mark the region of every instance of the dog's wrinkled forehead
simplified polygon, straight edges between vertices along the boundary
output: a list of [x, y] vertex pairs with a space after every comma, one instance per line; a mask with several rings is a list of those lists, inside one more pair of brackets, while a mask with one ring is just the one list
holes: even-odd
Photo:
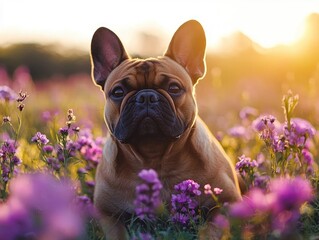
[[156, 74], [156, 67], [154, 62], [145, 60], [147, 61], [144, 61], [138, 62], [135, 68], [136, 73], [135, 76], [137, 83], [145, 88], [149, 88], [152, 82], [153, 79], [154, 81]]
[[[106, 82], [105, 89], [109, 89], [115, 84], [124, 80], [132, 83], [134, 88], [138, 89], [145, 88], [155, 88], [160, 87], [163, 80], [173, 79], [181, 83], [185, 88], [187, 84], [191, 89], [192, 85], [192, 81], [190, 77], [187, 73], [184, 68], [174, 61], [167, 57], [159, 57], [161, 58], [137, 59], [131, 59], [123, 61], [119, 66], [112, 71], [108, 78]], [[130, 81], [134, 79], [134, 81]]]

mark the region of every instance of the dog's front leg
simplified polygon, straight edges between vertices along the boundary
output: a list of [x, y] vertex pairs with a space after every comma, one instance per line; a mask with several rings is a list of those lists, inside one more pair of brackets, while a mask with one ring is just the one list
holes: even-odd
[[223, 237], [223, 233], [222, 229], [221, 229], [217, 227], [211, 222], [208, 221], [199, 229], [198, 234], [198, 239], [201, 240], [219, 240], [224, 239]]
[[124, 240], [129, 239], [127, 232], [123, 223], [118, 219], [114, 217], [103, 215], [105, 216], [101, 216], [100, 223], [102, 228], [105, 235], [105, 240]]

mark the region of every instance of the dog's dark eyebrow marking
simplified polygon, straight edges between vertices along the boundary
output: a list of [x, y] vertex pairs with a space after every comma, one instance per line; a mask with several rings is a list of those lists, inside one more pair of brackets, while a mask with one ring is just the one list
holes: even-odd
[[121, 80], [121, 84], [129, 91], [133, 89], [133, 87], [129, 82], [129, 78], [127, 78], [129, 77], [125, 78]]
[[164, 74], [162, 74], [162, 77], [160, 85], [163, 87], [163, 86], [167, 86], [169, 83], [171, 79], [170, 77]]
[[148, 80], [150, 76], [150, 73], [152, 69], [153, 63], [145, 60], [146, 61], [141, 61], [139, 65], [136, 68], [138, 76], [138, 78], [140, 78], [144, 80], [144, 86], [147, 87], [148, 87]]

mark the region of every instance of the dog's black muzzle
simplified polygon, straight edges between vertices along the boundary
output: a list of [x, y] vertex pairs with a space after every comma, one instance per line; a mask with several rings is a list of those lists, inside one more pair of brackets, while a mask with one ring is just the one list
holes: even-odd
[[139, 91], [128, 99], [120, 115], [120, 118], [115, 128], [114, 133], [115, 137], [120, 141], [124, 143], [129, 143], [134, 137], [138, 137], [140, 139], [147, 136], [149, 137], [172, 138], [174, 139], [179, 137], [183, 132], [185, 128], [184, 123], [176, 115], [168, 100], [159, 92], [153, 89], [144, 89]]

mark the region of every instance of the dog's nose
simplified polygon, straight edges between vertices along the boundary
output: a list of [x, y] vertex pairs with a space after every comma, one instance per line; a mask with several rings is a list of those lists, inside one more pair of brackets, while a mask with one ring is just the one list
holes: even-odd
[[138, 92], [136, 96], [136, 102], [142, 104], [150, 104], [155, 103], [159, 101], [159, 97], [157, 93], [153, 90], [142, 90]]

